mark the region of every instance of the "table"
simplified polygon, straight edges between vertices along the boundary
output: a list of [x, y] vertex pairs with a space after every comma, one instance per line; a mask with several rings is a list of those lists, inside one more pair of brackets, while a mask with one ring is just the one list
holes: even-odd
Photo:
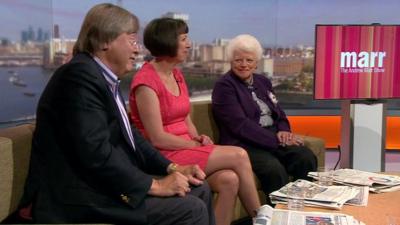
[[[342, 213], [353, 216], [354, 218], [363, 222], [367, 225], [386, 225], [388, 216], [396, 217], [400, 220], [400, 191], [394, 191], [396, 192], [381, 193], [377, 194], [373, 193], [369, 193], [368, 205], [366, 207], [358, 206], [344, 205], [341, 210], [327, 209], [323, 208], [311, 207], [305, 207], [303, 211], [318, 211], [323, 212]], [[288, 206], [281, 204], [277, 204], [275, 208], [284, 209]], [[392, 172], [387, 174], [400, 175], [400, 173], [394, 173]]]

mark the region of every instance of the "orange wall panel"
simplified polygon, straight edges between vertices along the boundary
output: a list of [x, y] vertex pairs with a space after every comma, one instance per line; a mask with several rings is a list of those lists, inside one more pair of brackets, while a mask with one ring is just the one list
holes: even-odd
[[387, 122], [386, 127], [387, 125], [386, 134], [386, 149], [390, 149], [391, 150], [395, 149], [399, 150], [400, 148], [400, 117], [390, 116], [391, 117], [387, 117]]
[[308, 136], [313, 136], [318, 137], [324, 139], [326, 144], [326, 148], [336, 148], [340, 142], [340, 132], [341, 116], [288, 116], [291, 126], [292, 132]]
[[[326, 148], [336, 148], [340, 144], [341, 116], [288, 116], [291, 126], [292, 132], [304, 135], [313, 136], [321, 138], [325, 140], [326, 144]], [[400, 117], [396, 116], [391, 116], [387, 117], [386, 128], [386, 149], [391, 150], [400, 150]]]

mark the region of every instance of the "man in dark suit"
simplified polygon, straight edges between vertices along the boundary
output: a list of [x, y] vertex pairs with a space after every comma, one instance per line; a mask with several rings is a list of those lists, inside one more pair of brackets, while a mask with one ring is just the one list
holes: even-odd
[[[72, 60], [58, 69], [51, 78], [40, 99], [37, 111], [37, 121], [33, 139], [30, 174], [27, 179], [24, 196], [20, 206], [32, 204], [32, 212], [35, 223], [103, 223], [126, 224], [215, 224], [211, 206], [211, 195], [206, 183], [203, 184], [204, 172], [196, 165], [182, 166], [173, 163], [164, 157], [139, 135], [138, 131], [130, 126], [118, 85], [121, 77], [133, 68], [133, 64], [138, 52], [138, 48], [136, 32], [139, 26], [137, 17], [126, 10], [111, 4], [101, 4], [92, 8], [86, 16], [74, 48], [74, 56]], [[161, 178], [156, 178], [148, 174], [167, 175]]]

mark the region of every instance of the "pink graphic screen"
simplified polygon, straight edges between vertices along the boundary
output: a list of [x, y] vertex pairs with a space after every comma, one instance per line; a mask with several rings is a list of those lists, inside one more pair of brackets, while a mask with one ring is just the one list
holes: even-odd
[[316, 25], [315, 60], [314, 95], [314, 99], [367, 99], [396, 98], [400, 97], [400, 25]]

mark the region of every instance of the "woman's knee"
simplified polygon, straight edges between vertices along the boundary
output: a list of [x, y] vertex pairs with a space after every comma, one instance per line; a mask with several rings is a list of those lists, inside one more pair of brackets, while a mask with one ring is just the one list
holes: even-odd
[[220, 174], [217, 179], [217, 187], [219, 192], [229, 191], [235, 194], [238, 192], [239, 186], [239, 178], [238, 176], [234, 171], [230, 170], [226, 170]]
[[251, 170], [251, 166], [249, 157], [246, 151], [242, 148], [234, 146], [218, 146], [216, 151], [213, 152], [209, 159], [206, 169], [207, 174], [223, 169], [229, 169], [234, 170], [237, 174], [244, 170]]
[[250, 160], [248, 154], [246, 150], [240, 147], [233, 146], [231, 147], [235, 149], [234, 153], [235, 155], [234, 154], [235, 163], [241, 163], [250, 164]]

